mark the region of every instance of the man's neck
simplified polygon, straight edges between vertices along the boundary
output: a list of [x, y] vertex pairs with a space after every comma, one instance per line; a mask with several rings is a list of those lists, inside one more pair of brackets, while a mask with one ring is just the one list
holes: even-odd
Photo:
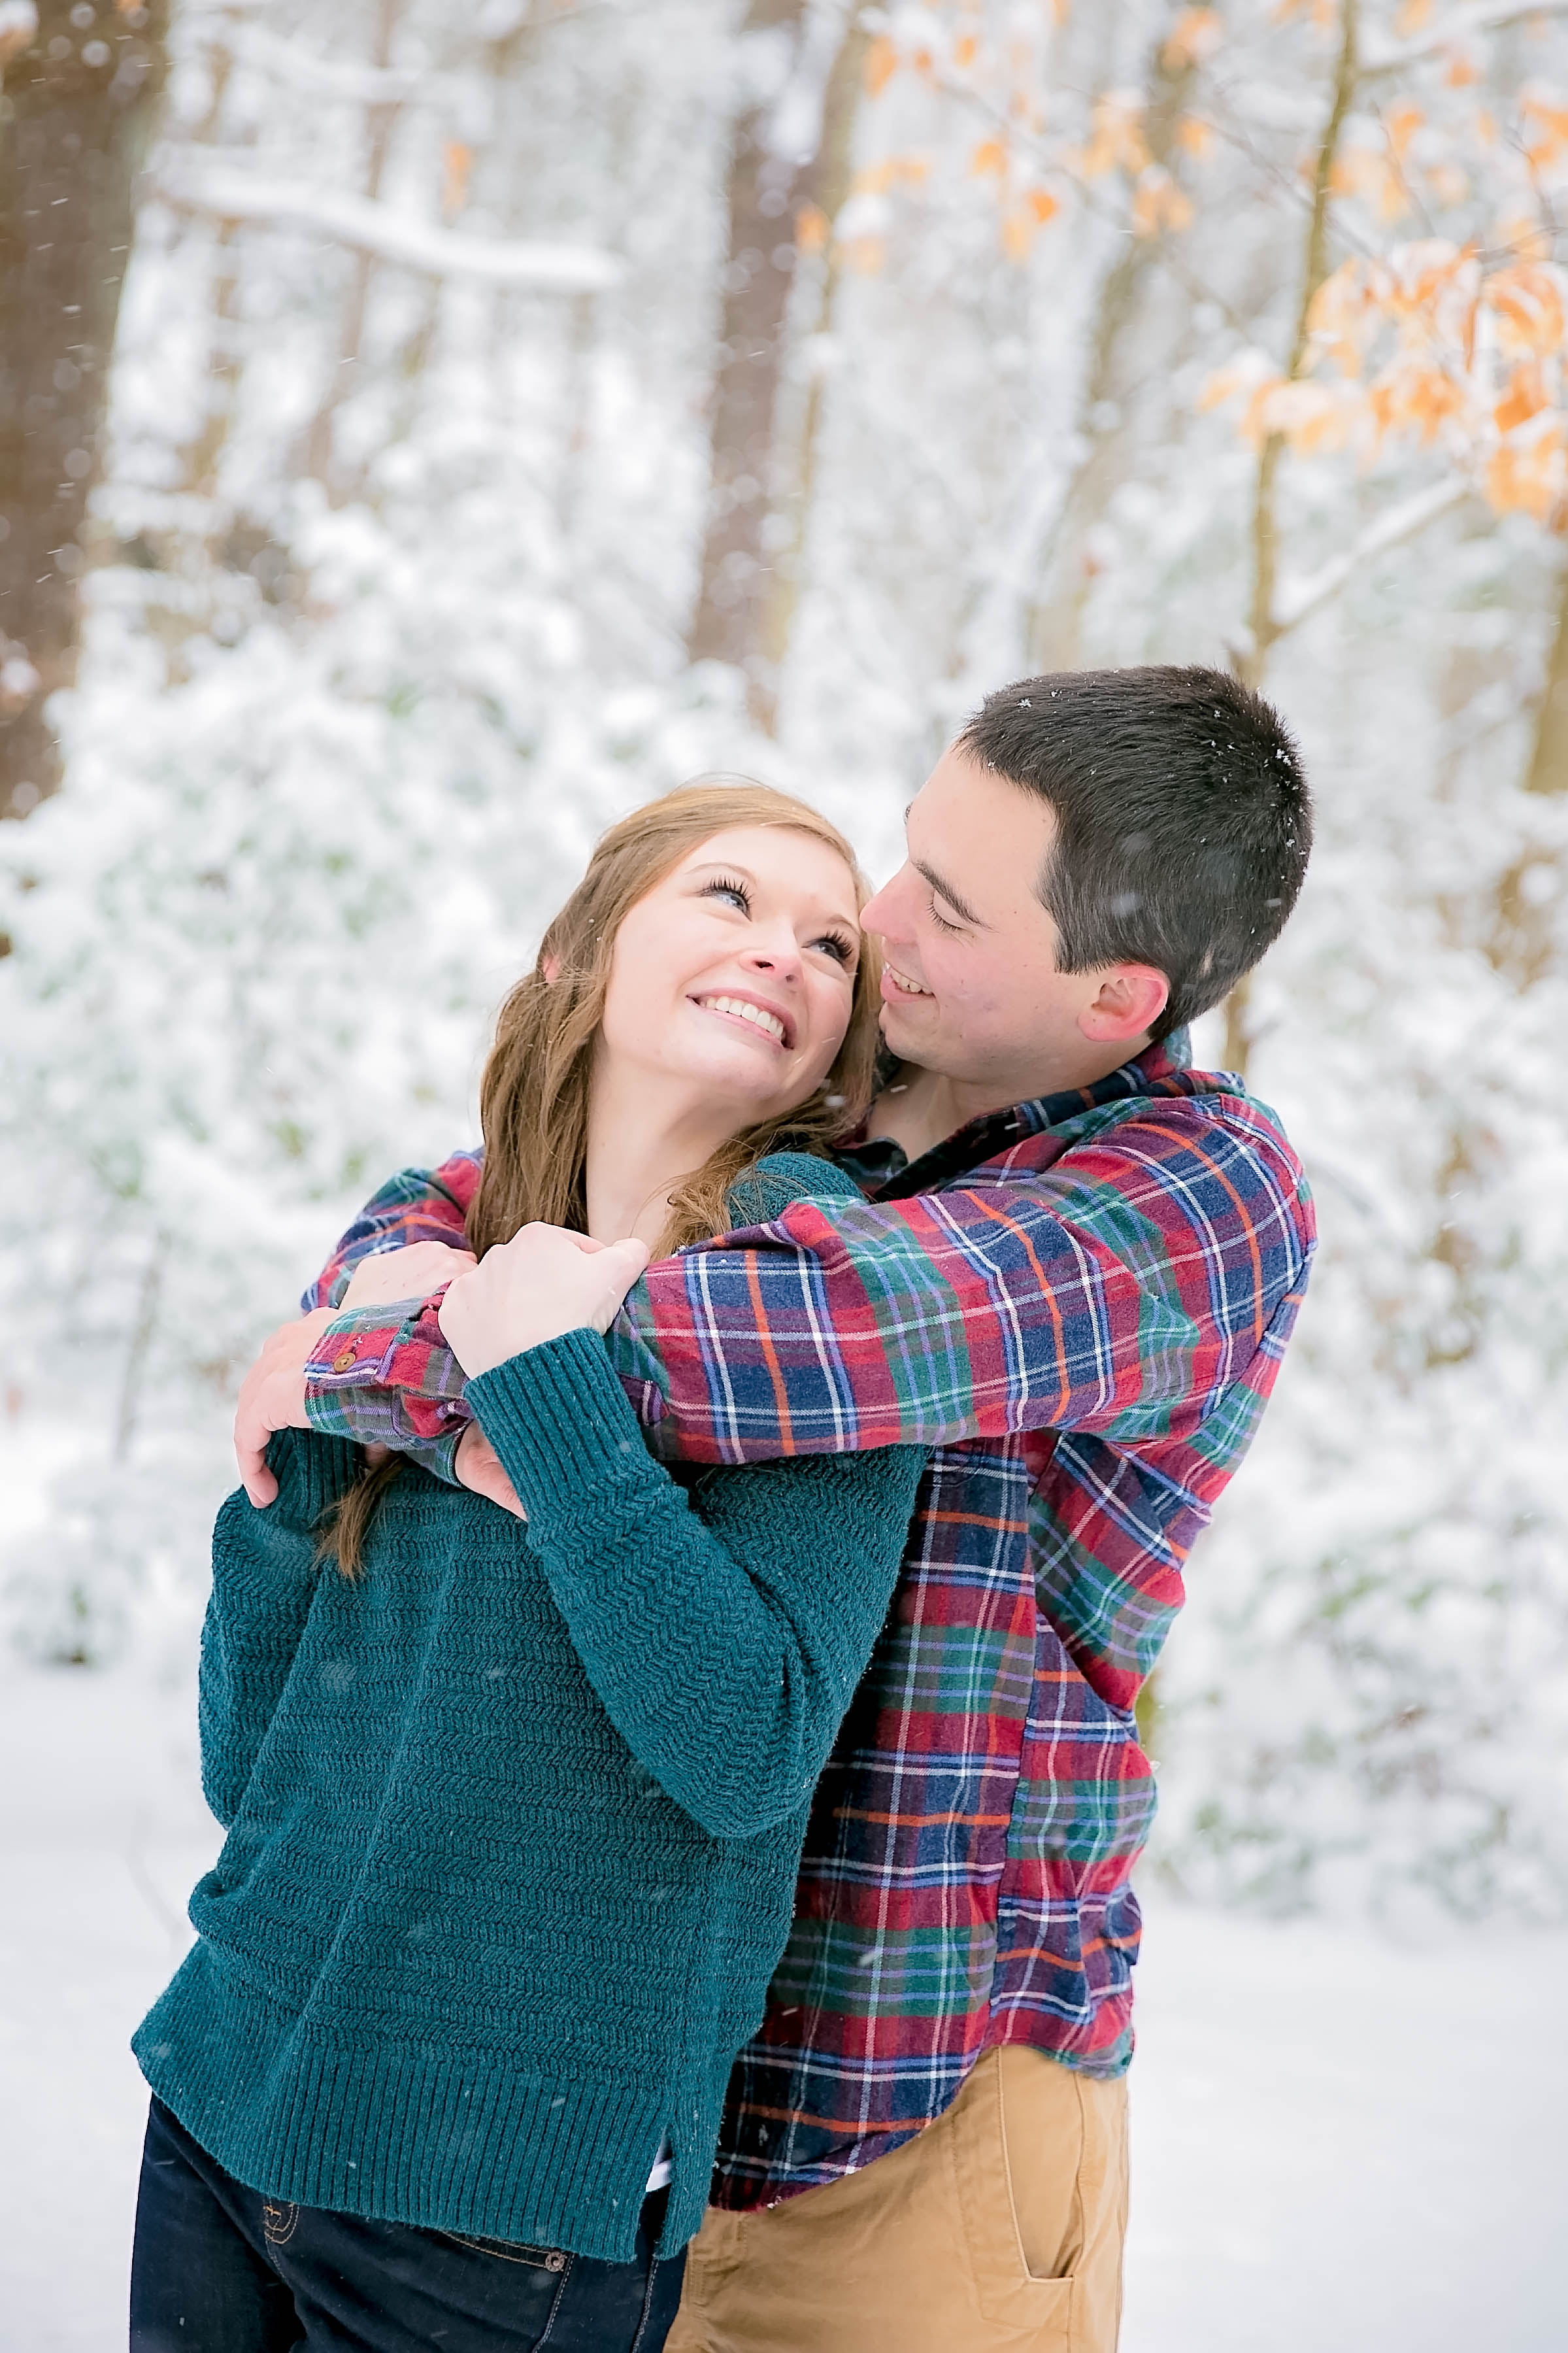
[[908, 1064], [900, 1065], [890, 1084], [878, 1095], [868, 1117], [869, 1136], [896, 1142], [911, 1162], [973, 1121], [1055, 1092], [1090, 1086], [1149, 1049], [1146, 1039], [1106, 1050], [1106, 1056], [1096, 1068], [1045, 1075], [1042, 1084], [1021, 1083], [1014, 1091], [964, 1081]]

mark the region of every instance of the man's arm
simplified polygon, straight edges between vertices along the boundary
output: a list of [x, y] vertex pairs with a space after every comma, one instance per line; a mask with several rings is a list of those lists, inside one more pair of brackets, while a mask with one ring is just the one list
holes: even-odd
[[[1312, 1211], [1299, 1166], [1271, 1113], [1237, 1094], [1151, 1097], [1088, 1113], [1065, 1137], [1027, 1138], [1009, 1158], [1016, 1174], [986, 1169], [967, 1187], [897, 1202], [800, 1201], [766, 1227], [651, 1266], [608, 1335], [613, 1363], [659, 1455], [699, 1462], [731, 1462], [909, 1442], [929, 1444], [1039, 1429], [1078, 1430], [1122, 1441], [1193, 1432], [1259, 1355], [1276, 1354], [1303, 1285], [1312, 1246]], [[400, 1322], [372, 1310], [333, 1324], [316, 1344], [308, 1375], [307, 1412], [314, 1428], [398, 1444], [397, 1430], [449, 1434], [467, 1421], [462, 1377], [426, 1305]]]
[[[442, 1293], [439, 1285], [413, 1305], [348, 1308], [321, 1334], [309, 1369], [307, 1397], [311, 1426], [326, 1434], [404, 1453], [450, 1483], [457, 1483], [454, 1456], [471, 1418], [461, 1403], [463, 1378], [442, 1342], [434, 1318]], [[322, 1271], [301, 1297], [303, 1311], [339, 1305], [357, 1267], [369, 1257], [428, 1241], [467, 1250], [466, 1216], [482, 1173], [482, 1153], [459, 1151], [434, 1170], [406, 1167], [378, 1190], [338, 1242]], [[427, 1400], [408, 1376], [412, 1361], [405, 1356], [399, 1366], [403, 1377], [374, 1385], [362, 1377], [342, 1392], [342, 1409], [335, 1408], [334, 1373], [382, 1360], [390, 1336], [426, 1314], [450, 1376], [453, 1412], [443, 1411], [443, 1396]], [[322, 1386], [322, 1408], [316, 1411], [310, 1392], [318, 1380]]]

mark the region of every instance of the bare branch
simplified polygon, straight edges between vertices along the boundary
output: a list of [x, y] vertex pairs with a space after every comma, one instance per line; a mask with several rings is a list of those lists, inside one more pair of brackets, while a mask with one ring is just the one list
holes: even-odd
[[449, 231], [396, 210], [387, 205], [342, 192], [304, 190], [224, 166], [170, 162], [160, 175], [156, 192], [175, 208], [233, 221], [251, 221], [302, 229], [403, 268], [437, 277], [469, 277], [493, 284], [572, 293], [602, 291], [621, 280], [625, 264], [599, 248], [529, 241], [490, 240]]
[[1361, 567], [1412, 538], [1471, 496], [1473, 485], [1466, 476], [1444, 480], [1396, 503], [1337, 556], [1313, 573], [1281, 586], [1273, 614], [1275, 640], [1293, 629], [1330, 601]]
[[1385, 49], [1369, 43], [1361, 63], [1360, 77], [1363, 80], [1394, 75], [1438, 56], [1464, 39], [1496, 31], [1528, 19], [1568, 15], [1568, 0], [1493, 0], [1493, 4], [1455, 7], [1442, 26], [1415, 41]]

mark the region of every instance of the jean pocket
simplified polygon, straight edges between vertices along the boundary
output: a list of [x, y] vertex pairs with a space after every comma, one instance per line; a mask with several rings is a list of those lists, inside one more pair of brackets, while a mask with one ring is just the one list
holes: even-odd
[[264, 2237], [268, 2244], [275, 2247], [286, 2245], [292, 2237], [299, 2223], [300, 2208], [297, 2202], [263, 2198], [261, 2211]]
[[452, 2231], [437, 2231], [433, 2235], [444, 2242], [499, 2261], [510, 2262], [553, 2274], [564, 2274], [571, 2263], [571, 2254], [563, 2250], [470, 2235]]

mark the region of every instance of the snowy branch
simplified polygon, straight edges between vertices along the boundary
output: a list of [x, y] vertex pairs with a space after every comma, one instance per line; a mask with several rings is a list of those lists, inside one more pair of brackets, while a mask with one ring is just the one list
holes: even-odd
[[1359, 79], [1363, 79], [1398, 73], [1443, 53], [1462, 40], [1499, 30], [1528, 19], [1568, 15], [1568, 0], [1501, 0], [1501, 5], [1493, 4], [1455, 7], [1442, 26], [1415, 41], [1385, 49], [1370, 46], [1363, 54]]
[[1472, 492], [1469, 480], [1462, 476], [1443, 480], [1394, 505], [1342, 554], [1311, 574], [1282, 586], [1276, 602], [1274, 616], [1277, 637], [1292, 630], [1334, 596], [1362, 566], [1416, 535], [1431, 522], [1462, 502]]
[[420, 70], [374, 68], [333, 58], [308, 49], [257, 26], [241, 26], [218, 37], [237, 60], [266, 73], [273, 79], [317, 97], [344, 99], [370, 105], [396, 104], [415, 98], [439, 99], [447, 95], [447, 78]]
[[211, 214], [228, 221], [253, 221], [303, 229], [397, 266], [437, 277], [467, 276], [499, 285], [574, 293], [600, 291], [618, 282], [625, 265], [600, 248], [527, 241], [489, 240], [444, 229], [375, 201], [339, 191], [312, 192], [238, 170], [187, 165], [164, 167], [157, 191], [179, 210]]

